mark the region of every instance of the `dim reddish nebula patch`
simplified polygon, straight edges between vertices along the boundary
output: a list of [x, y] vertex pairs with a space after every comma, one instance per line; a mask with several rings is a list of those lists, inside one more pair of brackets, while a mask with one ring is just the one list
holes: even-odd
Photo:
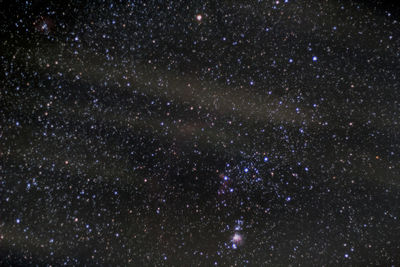
[[49, 17], [43, 16], [42, 16], [36, 20], [33, 24], [36, 31], [46, 34], [48, 34], [54, 31], [55, 27], [55, 23], [53, 19]]

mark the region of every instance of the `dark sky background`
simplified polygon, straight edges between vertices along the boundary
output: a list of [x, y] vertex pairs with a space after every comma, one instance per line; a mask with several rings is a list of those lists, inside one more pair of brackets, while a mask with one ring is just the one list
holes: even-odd
[[1, 2], [0, 156], [0, 261], [1, 265], [24, 266], [30, 265], [180, 266], [398, 266], [400, 262], [400, 42], [399, 7], [387, 1], [288, 0], [270, 1], [91, 1], [28, 1]]

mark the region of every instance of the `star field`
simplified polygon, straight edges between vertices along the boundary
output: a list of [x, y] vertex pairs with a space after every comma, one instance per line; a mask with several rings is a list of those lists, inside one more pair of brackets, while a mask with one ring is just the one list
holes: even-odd
[[279, 0], [273, 1], [28, 1], [1, 2], [0, 51], [2, 74], [0, 93], [0, 264], [7, 266], [58, 265], [119, 266], [395, 266], [400, 265], [400, 138], [400, 105], [399, 82], [400, 66], [399, 11], [390, 2], [325, 0], [321, 1]]

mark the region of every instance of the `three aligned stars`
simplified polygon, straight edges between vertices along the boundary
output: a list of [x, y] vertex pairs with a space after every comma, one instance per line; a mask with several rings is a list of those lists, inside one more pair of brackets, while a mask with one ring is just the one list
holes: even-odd
[[[243, 236], [239, 233], [236, 232], [231, 238], [231, 248], [236, 249], [243, 244]], [[197, 14], [196, 16], [195, 14], [195, 19], [200, 23], [203, 19], [203, 15], [201, 14]], [[227, 184], [225, 183], [227, 182], [229, 178], [226, 176], [222, 176], [220, 177], [224, 177], [224, 186], [226, 187]], [[312, 61], [315, 62], [319, 61], [318, 60], [318, 57], [314, 55], [312, 57]], [[288, 62], [293, 63], [294, 60], [291, 57]], [[249, 170], [250, 169], [246, 168], [245, 167], [244, 171], [246, 174]], [[266, 162], [269, 160], [267, 159], [269, 158], [265, 157], [264, 160]], [[219, 192], [223, 192], [224, 190], [222, 189], [221, 191], [221, 188]], [[290, 197], [288, 197], [288, 201], [290, 201]]]
[[[243, 237], [239, 233], [235, 233], [232, 238], [231, 241], [232, 246], [230, 246], [234, 249], [237, 249], [241, 244], [242, 246], [243, 241]], [[204, 17], [200, 14], [197, 14], [196, 16], [196, 20], [199, 22], [201, 22], [203, 18]], [[225, 182], [229, 179], [227, 176], [222, 176], [224, 175], [220, 176], [223, 177]]]

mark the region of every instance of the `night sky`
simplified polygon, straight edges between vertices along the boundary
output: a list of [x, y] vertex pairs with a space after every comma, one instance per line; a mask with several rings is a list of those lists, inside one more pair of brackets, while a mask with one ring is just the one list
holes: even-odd
[[0, 2], [0, 56], [1, 60], [0, 101], [0, 264], [6, 266], [64, 265], [93, 266], [400, 266], [400, 11], [390, 2], [329, 0], [221, 1], [4, 1]]

